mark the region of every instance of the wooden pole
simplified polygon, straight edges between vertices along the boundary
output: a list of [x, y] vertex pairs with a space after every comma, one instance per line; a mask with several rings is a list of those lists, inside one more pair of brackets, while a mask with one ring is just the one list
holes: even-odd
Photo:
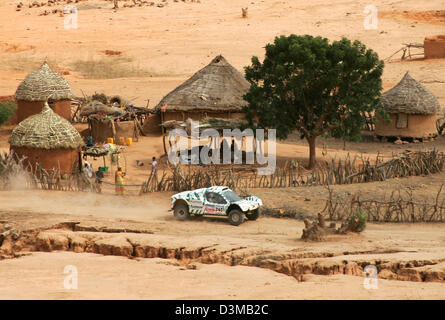
[[165, 139], [166, 135], [165, 137], [165, 133], [163, 133], [163, 144], [164, 154], [167, 155], [167, 153]]

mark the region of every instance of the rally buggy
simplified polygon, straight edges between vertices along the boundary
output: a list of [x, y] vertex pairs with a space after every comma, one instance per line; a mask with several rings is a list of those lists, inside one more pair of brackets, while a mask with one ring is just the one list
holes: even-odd
[[260, 215], [260, 207], [263, 205], [262, 200], [254, 196], [250, 196], [244, 199], [240, 197], [233, 191], [227, 187], [223, 186], [214, 186], [207, 188], [203, 188], [190, 191], [185, 191], [172, 196], [172, 208], [175, 217], [179, 220], [186, 220], [191, 215], [227, 216], [230, 224], [237, 226], [244, 222], [245, 216], [249, 220], [256, 220]]

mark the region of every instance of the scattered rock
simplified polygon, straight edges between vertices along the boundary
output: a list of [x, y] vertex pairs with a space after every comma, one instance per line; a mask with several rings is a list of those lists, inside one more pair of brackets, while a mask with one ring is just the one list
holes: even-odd
[[132, 256], [133, 250], [133, 246], [129, 243], [125, 237], [121, 236], [117, 237], [118, 236], [109, 238], [99, 240], [94, 243], [94, 251], [101, 254], [106, 255], [128, 256], [126, 257]]
[[38, 234], [36, 238], [36, 242], [35, 246], [38, 251], [44, 251], [49, 252], [55, 250], [68, 250], [69, 246], [69, 240], [66, 234], [61, 233], [56, 231], [45, 231], [47, 232], [42, 232]]
[[397, 274], [388, 269], [382, 269], [378, 274], [378, 278], [390, 280], [396, 280], [397, 278]]
[[197, 264], [193, 263], [190, 263], [185, 265], [186, 269], [193, 270], [197, 270], [198, 268]]
[[301, 239], [316, 241], [323, 241], [325, 237], [325, 222], [323, 217], [319, 212], [318, 217], [318, 221], [312, 223], [307, 219], [304, 220], [305, 228], [301, 237]]
[[19, 239], [21, 234], [20, 231], [13, 231], [11, 235], [11, 238], [15, 241]]
[[418, 271], [414, 269], [404, 268], [400, 269], [399, 269], [397, 273], [397, 280], [406, 281], [422, 282], [422, 278]]

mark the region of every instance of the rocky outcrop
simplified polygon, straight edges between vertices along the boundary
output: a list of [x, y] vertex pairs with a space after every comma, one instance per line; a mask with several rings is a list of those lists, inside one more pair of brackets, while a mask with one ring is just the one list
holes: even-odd
[[[58, 225], [59, 229], [37, 230], [18, 234], [13, 228], [1, 229], [0, 238], [0, 258], [12, 258], [22, 255], [24, 251], [69, 251], [121, 256], [132, 258], [156, 258], [173, 259], [186, 268], [196, 262], [211, 264], [220, 263], [232, 266], [239, 265], [257, 267], [268, 269], [291, 276], [300, 281], [304, 280], [303, 276], [307, 274], [326, 275], [335, 275], [340, 274], [358, 276], [364, 276], [364, 268], [368, 265], [375, 265], [379, 271], [378, 277], [382, 279], [420, 282], [425, 281], [445, 282], [445, 259], [425, 260], [398, 260], [385, 257], [400, 253], [400, 251], [326, 252], [296, 251], [291, 248], [285, 250], [279, 249], [272, 245], [244, 242], [244, 246], [237, 245], [236, 239], [223, 237], [216, 239], [209, 236], [179, 238], [174, 236], [145, 233], [116, 232], [72, 231], [76, 229], [84, 230], [89, 228], [80, 228], [76, 225]], [[376, 259], [369, 259], [374, 254], [382, 255], [386, 258]], [[319, 227], [324, 226], [324, 221], [319, 221]], [[201, 246], [205, 242], [208, 246]]]

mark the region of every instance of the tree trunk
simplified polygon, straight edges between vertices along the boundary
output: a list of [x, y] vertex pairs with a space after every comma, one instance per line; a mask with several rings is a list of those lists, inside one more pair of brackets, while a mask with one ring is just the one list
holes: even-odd
[[315, 167], [316, 161], [316, 143], [315, 145], [316, 140], [316, 136], [308, 136], [307, 139], [309, 146], [310, 151], [309, 160], [308, 169], [312, 169]]

